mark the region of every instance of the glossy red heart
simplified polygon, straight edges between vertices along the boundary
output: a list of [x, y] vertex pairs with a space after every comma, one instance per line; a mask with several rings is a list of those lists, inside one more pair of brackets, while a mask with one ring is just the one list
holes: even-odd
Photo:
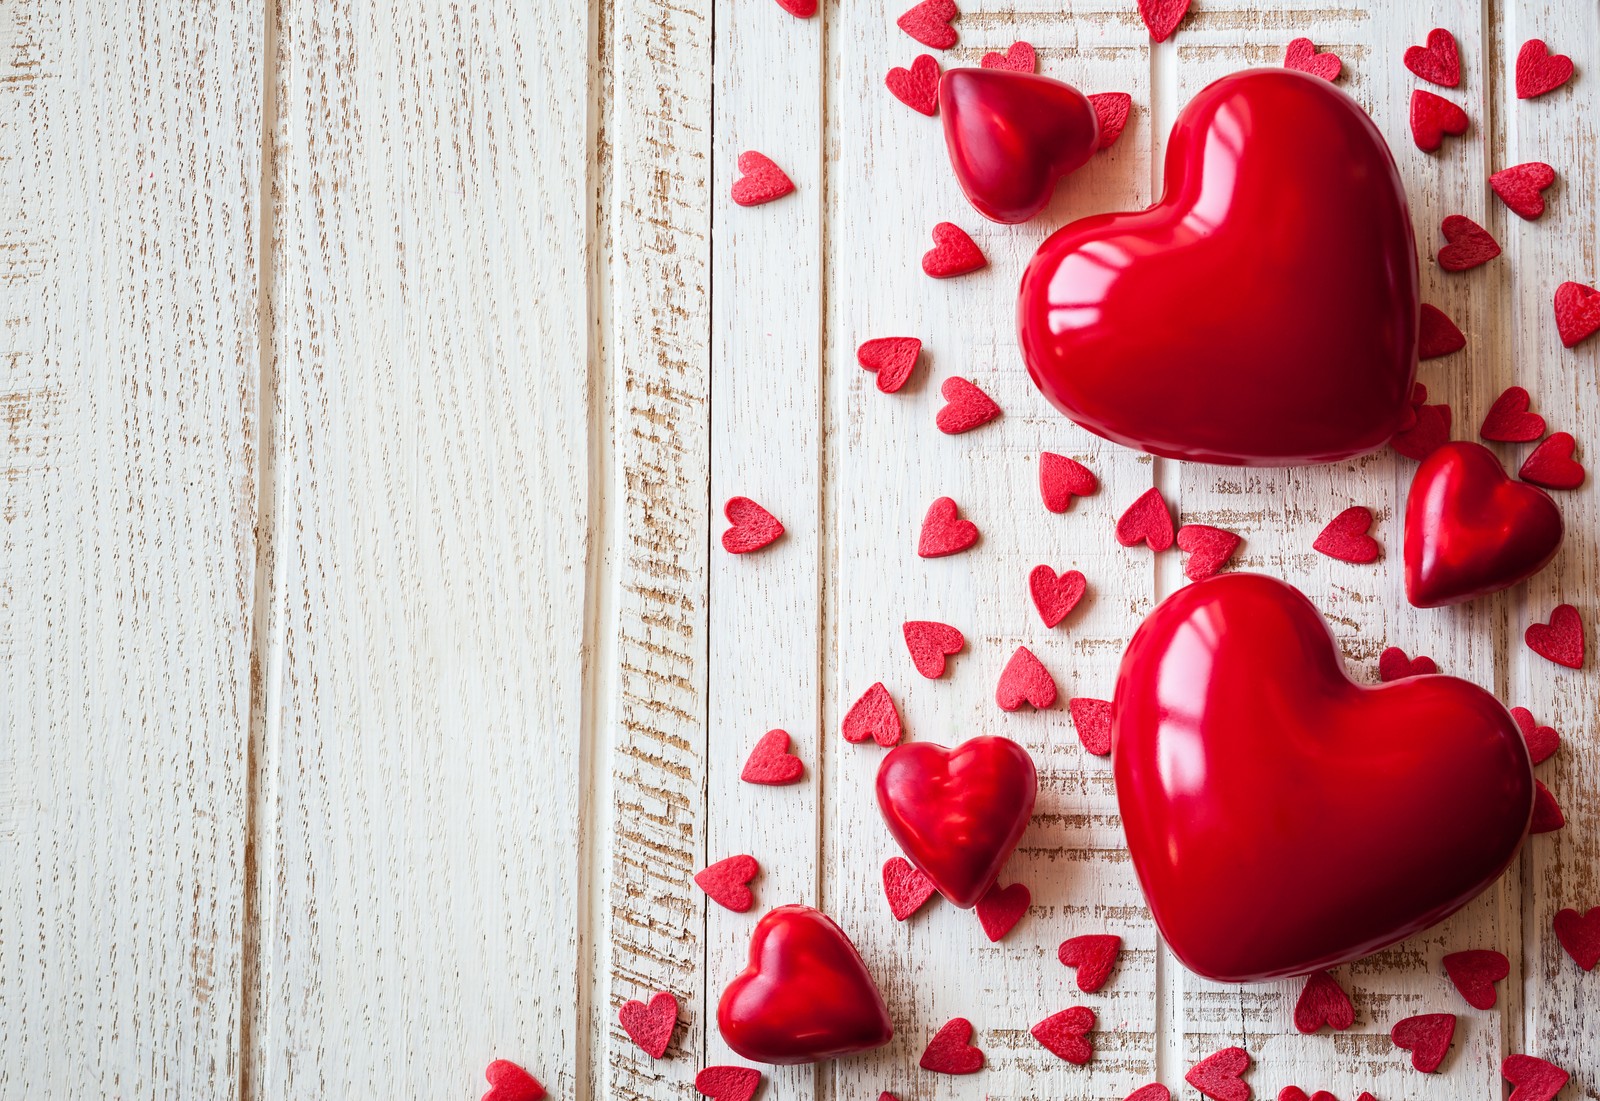
[[1495, 454], [1480, 444], [1456, 440], [1437, 449], [1418, 466], [1407, 498], [1404, 526], [1405, 585], [1408, 599], [1415, 607], [1441, 607], [1504, 589], [1537, 573], [1551, 561], [1561, 545], [1565, 531], [1561, 511], [1549, 495], [1537, 487], [1510, 479]]
[[1047, 205], [1059, 180], [1088, 161], [1099, 147], [1099, 121], [1088, 97], [1068, 84], [1032, 73], [999, 68], [960, 68], [947, 71], [940, 82], [939, 98], [946, 145], [958, 183], [975, 209], [993, 221], [1012, 225], [1029, 220]]
[[802, 905], [783, 905], [760, 919], [751, 937], [748, 967], [725, 988], [718, 1004], [717, 1023], [723, 1038], [737, 1054], [753, 1061], [776, 1064], [807, 1063], [873, 1049], [888, 1043], [894, 1033], [882, 996], [851, 941], [833, 921], [818, 910]]
[[1379, 686], [1357, 685], [1345, 673], [1335, 640], [1319, 613], [1300, 592], [1282, 581], [1253, 574], [1225, 574], [1179, 589], [1145, 618], [1123, 655], [1113, 703], [1113, 773], [1130, 854], [1156, 922], [1177, 957], [1197, 974], [1220, 981], [1254, 982], [1326, 969], [1378, 950], [1450, 915], [1499, 877], [1527, 835], [1534, 804], [1532, 768], [1517, 724], [1496, 699], [1476, 685], [1445, 675], [1415, 677]]
[[912, 863], [931, 878], [943, 896], [959, 907], [972, 908], [991, 888], [1030, 820], [1037, 792], [1037, 778], [1033, 762], [1023, 748], [1005, 738], [982, 735], [951, 749], [921, 741], [899, 746], [884, 757], [876, 781], [877, 803], [892, 836]]
[[1225, 77], [1200, 92], [1180, 114], [1167, 145], [1165, 195], [1145, 212], [1098, 214], [1067, 225], [1042, 244], [1023, 277], [1018, 306], [1021, 347], [1033, 381], [1055, 406], [1088, 430], [1122, 444], [1169, 457], [1216, 463], [1275, 466], [1327, 462], [1375, 450], [1391, 437], [1406, 417], [1417, 356], [1419, 275], [1406, 197], [1390, 151], [1370, 119], [1350, 98], [1324, 80], [1291, 70], [1265, 68]]

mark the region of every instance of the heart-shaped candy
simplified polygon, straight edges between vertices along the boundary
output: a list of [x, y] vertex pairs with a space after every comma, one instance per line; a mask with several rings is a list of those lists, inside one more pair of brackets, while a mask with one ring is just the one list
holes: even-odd
[[1406, 68], [1423, 79], [1438, 85], [1452, 88], [1459, 85], [1461, 74], [1459, 50], [1455, 39], [1451, 32], [1442, 28], [1435, 28], [1428, 33], [1426, 46], [1409, 46], [1403, 55], [1403, 62]]
[[1132, 109], [1132, 98], [1129, 93], [1119, 92], [1089, 94], [1088, 98], [1095, 112], [1099, 123], [1100, 135], [1097, 148], [1101, 151], [1111, 148], [1125, 127]]
[[1242, 538], [1235, 533], [1207, 525], [1186, 524], [1176, 532], [1176, 544], [1191, 555], [1185, 565], [1185, 576], [1192, 581], [1204, 580], [1220, 571], [1242, 543]]
[[1466, 337], [1450, 318], [1435, 306], [1423, 304], [1421, 308], [1418, 347], [1419, 359], [1426, 360], [1449, 355], [1465, 347]]
[[1296, 1030], [1304, 1034], [1313, 1034], [1326, 1026], [1338, 1032], [1350, 1028], [1354, 1021], [1354, 1007], [1348, 995], [1333, 977], [1323, 970], [1310, 975], [1297, 1001], [1293, 1014]]
[[1527, 456], [1519, 470], [1519, 477], [1524, 481], [1550, 489], [1574, 489], [1582, 485], [1585, 477], [1583, 467], [1572, 457], [1577, 443], [1569, 432], [1554, 432]]
[[1531, 400], [1527, 390], [1519, 386], [1507, 387], [1491, 406], [1480, 428], [1480, 436], [1485, 439], [1501, 442], [1528, 442], [1540, 438], [1546, 430], [1546, 423], [1543, 417], [1529, 411]]
[[1241, 1047], [1228, 1047], [1213, 1053], [1191, 1067], [1185, 1075], [1185, 1081], [1213, 1101], [1250, 1101], [1253, 1092], [1241, 1077], [1252, 1065], [1252, 1057]]
[[1138, 9], [1153, 41], [1157, 43], [1165, 41], [1175, 30], [1188, 10], [1191, 0], [1138, 0]]
[[1600, 291], [1572, 281], [1561, 283], [1554, 295], [1554, 310], [1559, 334], [1564, 347], [1573, 347], [1596, 332], [1600, 330]]
[[1386, 648], [1380, 655], [1378, 668], [1380, 682], [1385, 683], [1412, 676], [1431, 675], [1438, 672], [1437, 665], [1431, 657], [1420, 655], [1414, 659], [1410, 658], [1401, 647], [1392, 646]]
[[897, 921], [904, 921], [921, 908], [936, 890], [931, 880], [902, 857], [896, 856], [886, 861], [882, 868], [883, 889], [892, 914]]
[[1108, 756], [1111, 751], [1111, 722], [1112, 706], [1110, 701], [1081, 697], [1069, 699], [1069, 709], [1077, 733], [1086, 751], [1096, 756]]
[[1437, 259], [1440, 267], [1446, 271], [1459, 272], [1478, 267], [1501, 254], [1501, 248], [1491, 234], [1471, 219], [1461, 215], [1450, 215], [1443, 219], [1440, 228], [1448, 243], [1438, 250]]
[[933, 227], [932, 234], [935, 243], [933, 248], [924, 253], [921, 263], [923, 272], [933, 278], [951, 278], [981, 269], [987, 265], [987, 259], [968, 233], [959, 226], [949, 222], [940, 222]]
[[1093, 1056], [1093, 1045], [1086, 1037], [1096, 1024], [1096, 1015], [1087, 1007], [1075, 1006], [1052, 1015], [1032, 1027], [1031, 1033], [1042, 1046], [1064, 1060], [1075, 1065], [1086, 1065]]
[[1576, 669], [1582, 667], [1585, 651], [1585, 639], [1581, 616], [1574, 605], [1562, 604], [1553, 609], [1548, 623], [1535, 622], [1525, 629], [1525, 644], [1536, 653], [1557, 664]]
[[1433, 93], [1416, 88], [1412, 94], [1409, 119], [1414, 142], [1421, 151], [1432, 153], [1440, 148], [1446, 135], [1457, 136], [1465, 133], [1470, 124], [1469, 117], [1460, 106]]
[[1546, 43], [1539, 39], [1531, 39], [1523, 44], [1518, 53], [1515, 71], [1516, 95], [1522, 99], [1533, 98], [1551, 91], [1565, 83], [1573, 76], [1574, 68], [1571, 58], [1565, 55], [1551, 55]]
[[935, 558], [953, 555], [972, 547], [979, 539], [979, 530], [972, 521], [960, 518], [958, 504], [951, 497], [938, 497], [930, 506], [925, 515], [916, 551], [922, 558]]
[[1022, 919], [1031, 904], [1031, 892], [1024, 883], [1015, 883], [1003, 888], [996, 884], [976, 904], [976, 912], [986, 936], [992, 942], [999, 942]]
[[1077, 605], [1086, 591], [1086, 579], [1080, 571], [1072, 570], [1059, 574], [1050, 566], [1042, 564], [1033, 569], [1029, 575], [1029, 591], [1035, 605], [1045, 625], [1052, 628], [1058, 625]]
[[1036, 52], [1034, 47], [1026, 41], [1019, 41], [1012, 44], [1005, 53], [991, 52], [986, 53], [981, 60], [981, 67], [991, 69], [1003, 69], [1030, 74], [1035, 72], [1037, 65]]
[[1037, 710], [1044, 710], [1053, 706], [1057, 697], [1057, 687], [1054, 679], [1040, 660], [1026, 646], [1018, 646], [1004, 668], [997, 686], [996, 699], [998, 705], [1003, 711], [1014, 712], [1025, 703]]
[[1536, 766], [1554, 755], [1560, 747], [1560, 735], [1553, 727], [1546, 725], [1539, 725], [1530, 711], [1522, 707], [1511, 707], [1510, 712], [1522, 733], [1527, 746], [1532, 764]]
[[1528, 162], [1503, 169], [1490, 176], [1489, 183], [1508, 208], [1526, 220], [1536, 220], [1545, 210], [1543, 191], [1554, 183], [1556, 173], [1551, 165], [1541, 162]]
[[871, 739], [882, 747], [892, 747], [900, 741], [903, 733], [903, 726], [892, 697], [881, 681], [872, 685], [851, 707], [842, 720], [841, 732], [846, 741], [857, 744]]
[[765, 204], [794, 191], [794, 184], [785, 172], [771, 159], [756, 151], [747, 151], [740, 154], [737, 163], [741, 177], [734, 182], [731, 191], [731, 197], [736, 204], [743, 206], [753, 206]]
[[946, 435], [962, 434], [1002, 416], [1002, 409], [977, 385], [959, 376], [951, 376], [941, 386], [941, 394], [947, 402], [936, 414], [936, 427]]
[[929, 679], [936, 679], [943, 676], [946, 669], [948, 657], [960, 652], [965, 647], [965, 638], [958, 628], [935, 621], [907, 621], [902, 628], [904, 638], [915, 667], [920, 674]]
[[1338, 55], [1330, 52], [1318, 53], [1312, 39], [1301, 37], [1291, 41], [1285, 51], [1284, 67], [1308, 73], [1331, 82], [1337, 80], [1342, 70], [1342, 61]]
[[922, 0], [899, 17], [896, 21], [901, 30], [922, 44], [938, 49], [947, 49], [957, 42], [957, 33], [950, 23], [960, 14], [953, 0]]
[[1044, 451], [1040, 456], [1039, 477], [1041, 496], [1046, 508], [1053, 513], [1063, 513], [1070, 507], [1073, 497], [1091, 495], [1098, 490], [1098, 481], [1094, 473], [1081, 463], [1068, 457]]
[[922, 347], [921, 339], [913, 337], [884, 337], [866, 340], [857, 349], [857, 362], [863, 369], [877, 373], [876, 385], [881, 392], [894, 393], [904, 386], [915, 366]]
[[954, 1075], [974, 1074], [984, 1066], [984, 1056], [981, 1050], [970, 1044], [973, 1028], [969, 1020], [957, 1017], [951, 1020], [939, 1029], [926, 1047], [918, 1063], [925, 1070]]
[[804, 776], [804, 765], [799, 757], [789, 752], [790, 735], [780, 728], [769, 731], [758, 741], [747, 759], [741, 774], [741, 779], [746, 782], [764, 785], [781, 786], [796, 782]]
[[885, 78], [886, 85], [894, 96], [909, 107], [927, 116], [936, 115], [938, 108], [938, 91], [941, 71], [937, 61], [930, 55], [924, 54], [918, 56], [909, 68], [895, 67], [891, 68]]
[[675, 996], [668, 992], [658, 992], [647, 1003], [637, 1000], [628, 1000], [619, 1010], [619, 1021], [631, 1039], [652, 1058], [659, 1059], [664, 1055], [675, 1027], [680, 1006]]
[[1086, 993], [1094, 993], [1104, 985], [1116, 963], [1121, 947], [1121, 936], [1102, 934], [1088, 934], [1071, 938], [1059, 945], [1058, 958], [1063, 965], [1076, 968], [1076, 982], [1079, 989]]
[[695, 875], [694, 880], [711, 899], [728, 909], [740, 913], [747, 912], [754, 904], [754, 896], [747, 884], [760, 872], [759, 863], [749, 854], [741, 854], [715, 862]]

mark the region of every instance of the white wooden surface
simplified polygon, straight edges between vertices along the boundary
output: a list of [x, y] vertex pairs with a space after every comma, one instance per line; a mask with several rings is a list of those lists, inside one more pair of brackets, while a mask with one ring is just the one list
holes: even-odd
[[[1050, 76], [1135, 98], [1130, 126], [1027, 227], [992, 227], [965, 206], [946, 165], [939, 125], [893, 100], [882, 76], [926, 50], [893, 25], [904, 4], [834, 0], [800, 21], [769, 0], [185, 3], [0, 0], [0, 439], [0, 1098], [478, 1097], [490, 1058], [519, 1061], [561, 1097], [692, 1098], [695, 1069], [731, 1058], [711, 1020], [758, 913], [788, 900], [818, 903], [852, 933], [889, 999], [897, 1040], [872, 1056], [773, 1074], [763, 1098], [1121, 1097], [1149, 1080], [1179, 1089], [1188, 1064], [1226, 1043], [1250, 1049], [1257, 1097], [1292, 1083], [1343, 1097], [1496, 1100], [1502, 1056], [1527, 1050], [1575, 1073], [1563, 1098], [1600, 1097], [1600, 993], [1549, 934], [1556, 909], [1600, 905], [1600, 684], [1527, 652], [1521, 629], [1563, 600], [1599, 617], [1593, 484], [1562, 496], [1570, 538], [1557, 564], [1526, 587], [1461, 611], [1414, 613], [1400, 594], [1400, 512], [1413, 463], [1388, 453], [1321, 470], [1236, 472], [1150, 460], [1092, 438], [1050, 411], [1027, 382], [1011, 333], [1015, 282], [1038, 241], [1066, 219], [1152, 199], [1166, 130], [1189, 94], [1225, 71], [1276, 62], [1302, 33], [1346, 62], [1341, 85], [1375, 114], [1408, 180], [1426, 293], [1467, 331], [1468, 349], [1421, 369], [1467, 439], [1505, 385], [1524, 384], [1554, 428], [1600, 437], [1600, 342], [1562, 350], [1550, 314], [1556, 283], [1600, 280], [1599, 7], [1591, 0], [1290, 0], [1270, 7], [1199, 1], [1171, 41], [1153, 48], [1130, 0], [965, 2], [946, 68], [1026, 38]], [[1349, 1034], [1300, 1037], [1289, 1019], [1298, 983], [1222, 988], [1188, 976], [1159, 945], [1122, 848], [1107, 764], [1081, 751], [1064, 700], [1108, 695], [1122, 644], [1147, 608], [1182, 582], [1182, 554], [1123, 550], [1110, 536], [1116, 514], [1153, 483], [1182, 517], [1244, 534], [1236, 566], [1285, 575], [1320, 604], [1359, 674], [1391, 643], [1483, 684], [1562, 731], [1563, 750], [1539, 771], [1568, 812], [1567, 829], [1535, 840], [1504, 882], [1447, 924], [1338, 973], [1358, 1008]], [[973, 915], [939, 903], [897, 925], [882, 900], [878, 867], [893, 851], [870, 796], [880, 749], [840, 739], [843, 711], [874, 681], [886, 682], [914, 739], [1006, 733], [1041, 766], [1040, 811], [1003, 879], [1028, 883], [1035, 906], [1004, 942], [989, 944]], [[1439, 24], [1460, 40], [1470, 132], [1430, 158], [1409, 142], [1403, 50]], [[1506, 950], [1514, 972], [1495, 1011], [1468, 1010], [1441, 975], [1440, 956], [1470, 946]], [[1397, 1018], [1440, 1008], [1463, 1018], [1442, 1075], [1417, 1075], [1386, 1037]], [[1336, 563], [1308, 550], [1322, 523], [1353, 502], [1373, 507], [1386, 556], [1371, 568]], [[1002, 714], [992, 700], [1001, 666], [1019, 643], [1037, 652], [1063, 690], [1056, 710]], [[674, 991], [684, 1010], [666, 1059], [652, 1063], [616, 1026], [622, 1001]], [[1506, 246], [1485, 269], [1446, 276], [1429, 260], [1446, 213], [1474, 216]], [[1560, 172], [1545, 218], [1525, 224], [1489, 193], [1489, 171], [1536, 158]], [[990, 1062], [975, 1080], [918, 1070], [926, 1037], [951, 1016], [969, 1016]], [[1516, 101], [1508, 80], [1519, 45], [1536, 36], [1578, 60], [1574, 83], [1540, 100]], [[1068, 935], [1121, 932], [1124, 958], [1105, 990], [1081, 995], [1054, 953]], [[1095, 1062], [1074, 1068], [1038, 1048], [1027, 1028], [1074, 1003], [1098, 1013]], [[915, 675], [899, 635], [905, 618], [951, 621], [969, 640], [941, 682]], [[1085, 572], [1090, 594], [1060, 627], [1045, 630], [1026, 596], [1026, 572], [1039, 562]], [[917, 334], [926, 349], [910, 385], [885, 396], [853, 359], [863, 338]], [[709, 907], [689, 876], [739, 851], [762, 862], [751, 915]], [[952, 495], [983, 534], [966, 554], [926, 562], [913, 554], [923, 510]], [[723, 553], [721, 502], [738, 493], [767, 504], [789, 531], [754, 556]], [[1006, 415], [962, 437], [934, 429], [941, 381], [957, 373], [982, 385]], [[1102, 490], [1055, 516], [1039, 504], [1036, 463], [1046, 448], [1082, 459]], [[991, 267], [945, 283], [917, 265], [941, 219], [972, 230]], [[806, 777], [776, 790], [737, 780], [749, 747], [774, 726], [789, 731]], [[774, 157], [797, 190], [767, 207], [737, 208], [727, 196], [744, 149]]]

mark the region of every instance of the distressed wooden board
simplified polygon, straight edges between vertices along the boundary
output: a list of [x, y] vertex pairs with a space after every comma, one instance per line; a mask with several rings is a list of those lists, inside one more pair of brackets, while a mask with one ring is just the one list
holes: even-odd
[[109, 5], [87, 0], [4, 0], [0, 13], [0, 555], [0, 1095], [9, 1097], [233, 1098], [237, 1093], [251, 590], [254, 557], [260, 91], [259, 8], [242, 0], [195, 7], [147, 0]]

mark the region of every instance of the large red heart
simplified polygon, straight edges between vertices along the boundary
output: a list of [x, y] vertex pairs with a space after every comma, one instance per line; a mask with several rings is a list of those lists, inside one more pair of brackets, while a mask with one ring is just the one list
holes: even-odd
[[1226, 574], [1182, 588], [1155, 609], [1137, 630], [1122, 659], [1113, 704], [1113, 775], [1130, 853], [1157, 925], [1177, 956], [1189, 969], [1217, 981], [1252, 982], [1327, 969], [1375, 951], [1447, 917], [1492, 883], [1506, 869], [1527, 834], [1534, 803], [1532, 767], [1516, 723], [1495, 698], [1474, 684], [1445, 675], [1415, 677], [1377, 686], [1358, 685], [1345, 674], [1333, 636], [1312, 604], [1290, 584], [1260, 575]]
[[1033, 381], [1051, 402], [1080, 425], [1115, 442], [1174, 458], [1231, 464], [1280, 465], [1329, 462], [1373, 450], [1388, 441], [1405, 418], [1417, 357], [1419, 281], [1414, 238], [1404, 190], [1388, 147], [1367, 114], [1329, 82], [1297, 71], [1272, 68], [1227, 76], [1201, 91], [1180, 114], [1167, 145], [1165, 194], [1147, 211], [1098, 214], [1067, 225], [1042, 244], [1023, 277], [1018, 306], [1021, 347]]
[[1026, 750], [1006, 738], [987, 736], [972, 739], [952, 749], [921, 742], [901, 745], [883, 758], [876, 780], [877, 800], [887, 826], [905, 855], [933, 882], [942, 895], [959, 907], [971, 908], [989, 891], [1030, 820], [1037, 792], [1037, 773]]
[[939, 86], [940, 109], [948, 152], [957, 180], [974, 208], [993, 221], [1012, 225], [1030, 219], [1047, 205], [1059, 179], [1086, 163], [1098, 148], [1100, 133], [1098, 118], [1088, 98], [1074, 87], [1050, 78], [1002, 69], [963, 68], [945, 72]]
[[851, 941], [836, 923], [819, 911], [803, 905], [784, 905], [769, 912], [758, 923], [751, 937], [748, 967], [725, 988], [718, 1005], [717, 1023], [724, 1040], [740, 1056], [755, 1061], [776, 1064], [807, 1063], [877, 1048], [889, 1042], [894, 1032], [882, 996]]
[[1404, 531], [1405, 582], [1408, 600], [1417, 607], [1440, 607], [1501, 590], [1537, 573], [1551, 561], [1563, 541], [1564, 527], [1560, 509], [1542, 489], [1508, 478], [1497, 456], [1481, 445], [1463, 440], [1445, 444], [1424, 459], [1414, 475], [1406, 505]]

